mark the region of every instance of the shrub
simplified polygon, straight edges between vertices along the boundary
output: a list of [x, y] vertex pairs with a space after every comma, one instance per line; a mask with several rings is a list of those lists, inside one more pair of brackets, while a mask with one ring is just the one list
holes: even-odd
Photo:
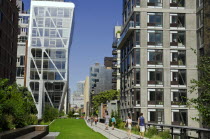
[[156, 127], [152, 127], [148, 128], [148, 129], [146, 133], [145, 132], [145, 137], [151, 138], [153, 136], [158, 134], [158, 131]]
[[163, 138], [157, 135], [154, 135], [154, 137], [153, 135], [151, 139], [163, 139]]
[[65, 115], [64, 111], [60, 111], [59, 113], [59, 117], [61, 117]]
[[47, 122], [52, 121], [57, 118], [58, 118], [59, 114], [58, 109], [52, 107], [48, 105], [46, 105], [44, 110], [43, 117], [44, 122]]
[[164, 130], [166, 131], [160, 132], [159, 131], [158, 136], [162, 137], [162, 139], [172, 139], [171, 134], [170, 136], [170, 131], [168, 130]]
[[70, 110], [68, 114], [68, 117], [71, 118], [75, 115], [73, 115], [74, 113], [74, 109], [72, 110]]
[[20, 86], [14, 83], [14, 84], [9, 83], [9, 80], [7, 79], [0, 79], [0, 128], [2, 131], [15, 128], [23, 127], [30, 124], [31, 123], [27, 121], [27, 116], [28, 118], [30, 114], [35, 114], [37, 113], [35, 105], [32, 97], [30, 92], [29, 92], [27, 88], [23, 87]]
[[27, 123], [30, 125], [34, 125], [38, 124], [38, 119], [36, 115], [32, 114], [30, 114], [27, 119]]

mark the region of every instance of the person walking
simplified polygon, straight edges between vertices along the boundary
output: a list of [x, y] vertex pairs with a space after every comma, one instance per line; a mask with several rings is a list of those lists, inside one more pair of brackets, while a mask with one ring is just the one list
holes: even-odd
[[140, 139], [143, 139], [144, 138], [145, 126], [145, 120], [143, 116], [143, 113], [141, 113], [139, 118], [138, 119], [138, 123], [140, 130]]
[[129, 139], [131, 139], [131, 133], [132, 125], [131, 127], [132, 123], [132, 120], [130, 116], [128, 116], [126, 122], [125, 126], [127, 129], [127, 134]]
[[91, 117], [91, 121], [90, 119], [91, 123], [91, 127], [93, 125], [94, 119], [92, 115]]
[[113, 116], [111, 120], [112, 122], [112, 130], [114, 130], [114, 127], [116, 123], [116, 120], [114, 116]]
[[105, 123], [106, 127], [105, 130], [108, 130], [109, 122], [110, 116], [109, 116], [107, 111], [105, 118]]
[[98, 119], [96, 115], [94, 119], [95, 125], [97, 125]]

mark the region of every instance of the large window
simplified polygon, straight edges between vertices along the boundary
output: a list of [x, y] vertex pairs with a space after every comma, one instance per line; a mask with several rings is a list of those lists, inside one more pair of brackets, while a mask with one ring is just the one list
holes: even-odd
[[24, 77], [24, 67], [17, 67], [16, 74], [17, 77]]
[[136, 66], [140, 66], [140, 49], [135, 49], [135, 62]]
[[149, 26], [162, 27], [163, 25], [163, 13], [148, 13], [148, 21], [147, 25]]
[[162, 0], [148, 0], [148, 6], [153, 6], [162, 7]]
[[188, 124], [188, 117], [187, 110], [172, 110], [172, 125], [176, 125], [187, 126]]
[[163, 50], [148, 50], [148, 63], [147, 61], [148, 65], [163, 65]]
[[176, 7], [177, 8], [181, 7], [185, 7], [185, 0], [170, 0], [170, 7]]
[[148, 89], [148, 105], [163, 105], [164, 103], [164, 98], [163, 95], [164, 97], [163, 89]]
[[187, 90], [185, 89], [172, 89], [171, 92], [171, 105], [178, 105], [178, 106], [182, 105], [186, 105], [187, 99]]
[[148, 69], [148, 85], [163, 85], [163, 69]]
[[135, 96], [136, 102], [136, 106], [140, 106], [140, 95], [141, 97], [140, 93], [140, 89], [135, 89]]
[[176, 66], [185, 66], [186, 64], [186, 51], [184, 50], [171, 50], [171, 59], [170, 63], [171, 61], [171, 65]]
[[20, 56], [20, 64], [22, 67], [25, 63], [25, 56]]
[[140, 69], [135, 69], [135, 82], [137, 86], [140, 85]]
[[185, 47], [186, 37], [184, 36], [186, 36], [184, 31], [171, 31], [170, 34], [170, 46], [173, 47]]
[[173, 85], [178, 86], [186, 86], [186, 70], [182, 69], [178, 69], [180, 70], [171, 70], [171, 83], [172, 87]]
[[170, 14], [170, 27], [182, 28], [185, 27], [185, 14]]
[[148, 109], [148, 121], [149, 123], [153, 123], [164, 124], [164, 110], [162, 109]]
[[163, 31], [161, 31], [149, 30], [148, 33], [148, 45], [151, 46], [158, 46], [156, 47], [160, 46], [158, 47], [162, 46], [163, 42]]

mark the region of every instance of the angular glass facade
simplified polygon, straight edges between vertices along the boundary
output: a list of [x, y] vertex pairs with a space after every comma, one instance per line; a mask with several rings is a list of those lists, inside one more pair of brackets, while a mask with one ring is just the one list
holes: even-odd
[[69, 51], [71, 43], [73, 18], [74, 4], [69, 2], [32, 1], [31, 4], [30, 22], [29, 31], [28, 54], [27, 73], [27, 85], [32, 93], [33, 93], [34, 99], [37, 105], [38, 115], [39, 119], [42, 115], [43, 109], [45, 105], [50, 105], [60, 110], [64, 109], [64, 102], [67, 97], [68, 83], [68, 67]]

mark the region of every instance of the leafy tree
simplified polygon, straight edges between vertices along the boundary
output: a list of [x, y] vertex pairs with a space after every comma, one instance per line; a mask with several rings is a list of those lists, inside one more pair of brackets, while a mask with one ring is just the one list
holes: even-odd
[[93, 97], [92, 101], [93, 105], [93, 108], [95, 112], [96, 112], [98, 108], [101, 104], [102, 103], [106, 103], [107, 101], [119, 99], [120, 92], [116, 90], [107, 90], [109, 91], [101, 92], [98, 94], [94, 96]]
[[191, 80], [192, 86], [189, 87], [191, 88], [190, 91], [191, 93], [195, 91], [198, 91], [198, 96], [197, 98], [189, 99], [189, 105], [193, 105], [198, 111], [200, 115], [201, 118], [194, 118], [194, 119], [199, 121], [200, 123], [202, 120], [203, 125], [209, 127], [210, 127], [210, 90], [210, 57], [206, 56], [201, 56], [199, 60], [200, 60], [198, 65], [198, 69], [200, 76], [199, 75], [199, 80], [194, 80], [196, 79]]
[[31, 123], [31, 117], [37, 113], [36, 108], [31, 95], [27, 88], [19, 86], [16, 84], [10, 84], [8, 79], [0, 79], [0, 130], [6, 130], [21, 127], [25, 126]]

